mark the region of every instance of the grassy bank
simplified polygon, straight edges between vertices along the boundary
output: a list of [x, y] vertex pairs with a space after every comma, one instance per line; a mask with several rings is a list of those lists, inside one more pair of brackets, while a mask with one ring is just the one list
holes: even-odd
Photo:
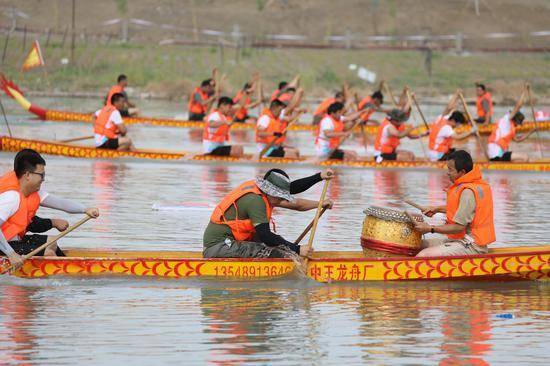
[[231, 48], [167, 46], [138, 44], [124, 45], [120, 44], [104, 45], [91, 44], [78, 46], [75, 51], [75, 64], [63, 65], [62, 59], [71, 57], [67, 43], [63, 49], [59, 44], [52, 44], [43, 51], [48, 73], [49, 84], [40, 68], [21, 75], [19, 68], [26, 53], [18, 39], [10, 39], [6, 56], [2, 70], [28, 90], [78, 92], [95, 92], [107, 90], [120, 72], [129, 75], [131, 86], [142, 92], [149, 92], [159, 96], [176, 98], [188, 93], [199, 81], [209, 76], [211, 69], [216, 66], [227, 75], [227, 89], [233, 91], [240, 87], [255, 70], [262, 74], [266, 94], [271, 91], [279, 80], [290, 79], [297, 73], [302, 74], [302, 81], [310, 96], [321, 97], [333, 91], [346, 80], [360, 90], [371, 90], [373, 86], [362, 81], [348, 68], [348, 64], [357, 64], [377, 73], [379, 79], [384, 77], [394, 89], [409, 85], [420, 95], [431, 96], [446, 95], [461, 87], [469, 94], [473, 96], [473, 82], [482, 81], [489, 85], [498, 99], [503, 100], [515, 97], [523, 82], [528, 81], [532, 84], [535, 92], [541, 99], [550, 99], [550, 55], [540, 54], [484, 54], [456, 55], [449, 53], [434, 52], [432, 59], [432, 78], [428, 77], [425, 67], [425, 55], [419, 52], [399, 51], [260, 49], [242, 49], [238, 51]]

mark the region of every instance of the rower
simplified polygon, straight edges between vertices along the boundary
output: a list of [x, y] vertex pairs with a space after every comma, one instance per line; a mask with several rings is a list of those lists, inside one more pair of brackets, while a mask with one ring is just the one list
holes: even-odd
[[510, 151], [509, 146], [511, 141], [517, 142], [521, 142], [527, 139], [535, 130], [534, 128], [529, 132], [522, 135], [516, 135], [516, 127], [521, 126], [525, 118], [520, 110], [523, 103], [523, 94], [511, 112], [507, 113], [493, 126], [491, 135], [488, 140], [487, 150], [490, 161], [502, 161], [527, 162], [530, 158], [525, 154]]
[[370, 95], [363, 98], [358, 104], [358, 110], [365, 110], [361, 116], [362, 120], [366, 124], [370, 123], [378, 126], [379, 122], [370, 118], [375, 112], [381, 112], [388, 113], [391, 111], [388, 109], [381, 109], [384, 99], [383, 95], [380, 91], [376, 91]]
[[338, 148], [341, 144], [341, 139], [348, 135], [355, 124], [353, 123], [363, 114], [363, 110], [351, 113], [345, 116], [343, 114], [345, 105], [340, 102], [335, 102], [329, 106], [327, 112], [322, 120], [321, 120], [317, 129], [317, 137], [315, 141], [317, 157], [324, 160], [331, 159], [349, 161], [354, 161], [358, 160], [358, 156], [356, 152], [351, 150], [343, 150]]
[[493, 103], [491, 94], [486, 90], [486, 86], [480, 83], [476, 83], [476, 95], [477, 97], [476, 101], [477, 117], [474, 122], [481, 123], [490, 123], [493, 115]]
[[418, 257], [447, 256], [475, 255], [488, 253], [488, 245], [496, 240], [493, 217], [493, 205], [492, 190], [488, 183], [483, 180], [479, 166], [475, 166], [469, 153], [463, 150], [458, 150], [451, 153], [447, 162], [448, 175], [452, 183], [447, 192], [447, 202], [445, 206], [427, 207], [422, 209], [423, 214], [430, 217], [437, 213], [446, 213], [446, 221], [444, 225], [433, 226], [423, 222], [413, 221], [414, 229], [422, 234], [435, 233], [447, 235], [448, 238], [423, 240], [424, 249], [417, 254]]
[[111, 88], [105, 100], [105, 105], [111, 104], [111, 99], [114, 94], [117, 93], [123, 94], [125, 99], [124, 105], [120, 112], [122, 117], [136, 116], [139, 112], [138, 108], [134, 104], [129, 101], [128, 96], [125, 90], [128, 84], [127, 75], [122, 74], [117, 77], [117, 84], [112, 87]]
[[252, 123], [256, 122], [256, 117], [250, 116], [248, 113], [249, 109], [252, 109], [256, 107], [261, 104], [261, 100], [253, 101], [252, 103], [251, 96], [254, 91], [254, 86], [250, 83], [246, 83], [243, 88], [244, 89], [239, 90], [234, 99], [233, 97], [233, 102], [237, 108], [236, 112], [235, 110], [233, 121], [236, 122]]
[[343, 92], [336, 92], [334, 97], [328, 98], [322, 101], [319, 105], [315, 111], [313, 115], [313, 124], [316, 125], [324, 118], [330, 105], [334, 103], [338, 102], [345, 105], [345, 97]]
[[385, 160], [396, 161], [412, 161], [415, 157], [412, 152], [404, 150], [397, 150], [397, 148], [400, 144], [400, 140], [405, 137], [412, 139], [418, 138], [421, 136], [411, 136], [410, 133], [415, 127], [411, 126], [407, 127], [403, 124], [407, 117], [406, 113], [399, 109], [392, 109], [390, 112], [378, 128], [378, 131], [374, 146], [375, 152], [375, 160], [379, 163]]
[[230, 120], [233, 106], [233, 99], [224, 96], [219, 99], [217, 109], [212, 110], [210, 114], [206, 118], [203, 133], [203, 146], [205, 154], [219, 156], [228, 156], [239, 157], [243, 156], [243, 147], [239, 145], [227, 145], [226, 142], [229, 141], [229, 131], [231, 124]]
[[131, 138], [126, 137], [127, 132], [127, 128], [123, 122], [121, 115], [119, 111], [123, 108], [125, 99], [123, 94], [116, 93], [111, 96], [111, 103], [105, 106], [100, 110], [95, 112], [94, 131], [94, 135], [96, 148], [124, 151], [135, 151]]
[[[46, 243], [51, 238], [46, 235], [34, 234], [27, 234], [27, 232], [42, 233], [54, 228], [60, 231], [66, 230], [69, 225], [67, 221], [62, 219], [46, 219], [35, 216], [39, 206], [60, 210], [69, 213], [84, 213], [95, 218], [99, 216], [98, 208], [87, 208], [81, 204], [49, 194], [40, 188], [45, 178], [45, 161], [35, 150], [25, 149], [17, 153], [14, 160], [14, 170], [3, 175], [0, 179], [0, 254], [8, 256], [11, 263], [19, 267], [23, 262], [21, 256], [27, 254]], [[37, 255], [54, 256], [64, 256], [63, 251], [57, 247], [57, 243], [55, 242]]]
[[452, 147], [454, 140], [462, 140], [467, 138], [477, 132], [477, 126], [474, 125], [471, 129], [460, 134], [456, 133], [455, 128], [459, 125], [465, 124], [466, 120], [462, 112], [454, 109], [458, 100], [458, 96], [455, 94], [451, 99], [443, 112], [443, 114], [438, 117], [435, 123], [431, 126], [429, 136], [429, 148], [428, 157], [430, 161], [445, 161], [451, 153], [456, 150]]
[[281, 116], [283, 109], [285, 109], [286, 105], [285, 103], [277, 99], [271, 102], [271, 103], [269, 108], [264, 109], [257, 121], [256, 126], [256, 140], [258, 152], [260, 152], [276, 138], [275, 144], [266, 152], [264, 156], [269, 157], [299, 158], [299, 151], [295, 148], [284, 145], [286, 138], [287, 137], [282, 135], [287, 123]]
[[[270, 226], [272, 211], [274, 207], [280, 207], [296, 211], [304, 211], [315, 209], [318, 205], [318, 201], [295, 198], [291, 195], [303, 192], [324, 179], [331, 179], [335, 174], [330, 170], [291, 182], [287, 174], [279, 169], [272, 169], [262, 177], [245, 182], [225, 196], [214, 210], [203, 236], [203, 257], [208, 258], [279, 258], [292, 256], [292, 252], [304, 256], [308, 255], [306, 246], [300, 246], [288, 241], [271, 231]], [[332, 208], [333, 202], [328, 199], [322, 202], [322, 207]]]
[[296, 75], [296, 77], [289, 83], [285, 81], [281, 81], [278, 86], [278, 89], [273, 92], [269, 101], [272, 102], [276, 99], [278, 99], [286, 103], [289, 103], [293, 96], [296, 91], [296, 89], [299, 85], [300, 81], [300, 75]]
[[190, 96], [188, 104], [188, 109], [189, 115], [188, 117], [190, 121], [203, 121], [206, 115], [206, 114], [217, 97], [215, 92], [216, 90], [216, 83], [214, 79], [210, 78], [202, 81], [200, 87], [196, 87], [192, 94]]

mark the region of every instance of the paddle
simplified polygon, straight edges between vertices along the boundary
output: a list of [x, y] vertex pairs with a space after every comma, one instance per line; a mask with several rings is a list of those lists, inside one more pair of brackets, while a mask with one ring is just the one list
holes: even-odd
[[[23, 262], [34, 256], [36, 254], [45, 249], [53, 243], [65, 236], [92, 218], [91, 216], [87, 215], [86, 216], [70, 227], [66, 230], [62, 232], [44, 244], [27, 254], [22, 257]], [[3, 274], [13, 269], [14, 265], [10, 264], [8, 267], [0, 270], [0, 274]]]
[[[460, 99], [468, 119], [473, 128], [476, 128], [475, 123], [470, 114], [469, 110], [468, 110], [466, 102], [460, 90], [456, 91]], [[487, 152], [482, 143], [481, 137], [479, 132], [480, 131], [476, 130], [476, 137], [480, 148], [483, 152], [487, 160], [490, 160]]]
[[69, 139], [61, 140], [58, 142], [64, 143], [68, 143], [85, 140], [92, 139], [94, 138], [94, 135], [89, 135], [91, 136], [86, 136], [74, 138]]
[[274, 145], [276, 141], [285, 135], [290, 126], [298, 120], [300, 116], [303, 112], [301, 111], [290, 121], [282, 132], [282, 134], [280, 137], [276, 136], [272, 139], [272, 141], [261, 150], [259, 155], [259, 159], [261, 159], [270, 148]]
[[430, 129], [425, 117], [421, 109], [420, 108], [415, 96], [416, 95], [411, 95], [413, 101], [420, 115], [427, 130], [427, 132], [430, 132]]
[[346, 135], [341, 138], [340, 139], [338, 145], [334, 148], [334, 152], [335, 151], [340, 148], [340, 147], [345, 141], [353, 132], [354, 130], [362, 121], [359, 117], [357, 121], [358, 122], [355, 122], [346, 134]]
[[534, 124], [535, 124], [535, 128], [537, 136], [537, 140], [539, 149], [539, 152], [542, 160], [544, 158], [541, 140], [538, 123], [536, 119], [536, 118], [532, 96], [530, 84], [526, 83], [525, 87], [526, 89], [528, 94], [530, 107]]
[[3, 104], [0, 97], [0, 105], [4, 119], [5, 123], [7, 127], [8, 133], [9, 131], [9, 136], [12, 137], [12, 134], [10, 126], [8, 122], [8, 121]]
[[[424, 157], [427, 158], [426, 150], [422, 141], [422, 135], [419, 134], [418, 139], [422, 149]], [[408, 102], [410, 105], [413, 100], [413, 96], [411, 94], [409, 89], [408, 88], [404, 91], [406, 91], [406, 95], [408, 99]], [[415, 125], [418, 125], [415, 115], [413, 113], [413, 118]], [[424, 122], [427, 128], [427, 124], [424, 120]], [[412, 106], [411, 108], [411, 115], [412, 113]], [[428, 131], [429, 133], [429, 129], [428, 127]], [[418, 110], [418, 105], [417, 108]]]
[[[298, 245], [301, 241], [309, 232], [313, 226], [314, 224], [315, 219], [313, 219], [308, 225], [305, 229], [300, 235], [294, 242], [294, 244]], [[326, 207], [323, 207], [319, 215], [320, 218], [323, 214], [324, 214], [327, 209]]]
[[388, 84], [384, 81], [382, 81], [382, 83], [387, 92], [391, 99], [394, 106], [395, 107], [397, 107], [397, 103], [393, 94]]
[[[306, 253], [309, 253], [313, 245], [313, 242], [318, 222], [321, 215], [322, 206], [325, 199], [325, 198], [330, 180], [325, 180], [320, 200], [319, 199], [318, 205], [312, 227], [308, 242], [306, 248], [307, 248]], [[304, 263], [306, 267], [305, 267], [307, 270], [307, 258], [306, 258]]]

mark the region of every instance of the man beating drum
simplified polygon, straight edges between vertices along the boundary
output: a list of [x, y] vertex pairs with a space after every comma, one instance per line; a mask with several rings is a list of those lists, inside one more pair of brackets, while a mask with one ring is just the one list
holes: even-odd
[[433, 226], [423, 222], [413, 221], [414, 229], [421, 234], [430, 233], [446, 234], [448, 238], [423, 240], [422, 246], [425, 248], [418, 253], [416, 257], [451, 256], [485, 254], [488, 250], [487, 245], [495, 241], [492, 192], [488, 183], [482, 180], [481, 171], [478, 167], [473, 165], [472, 155], [463, 150], [457, 150], [450, 155], [447, 161], [448, 176], [453, 184], [447, 191], [447, 202], [446, 206], [428, 207], [420, 207], [424, 215], [431, 217], [437, 213], [446, 213], [446, 224], [438, 226]]

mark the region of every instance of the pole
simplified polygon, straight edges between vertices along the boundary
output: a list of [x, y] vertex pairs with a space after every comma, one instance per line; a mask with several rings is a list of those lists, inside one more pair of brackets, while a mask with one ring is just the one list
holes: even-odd
[[71, 62], [74, 66], [75, 62], [74, 61], [75, 39], [75, 35], [76, 37], [75, 30], [75, 0], [72, 0], [72, 14], [71, 39]]
[[537, 140], [539, 147], [539, 151], [541, 159], [545, 158], [544, 157], [543, 149], [539, 129], [538, 123], [536, 119], [536, 115], [535, 113], [530, 84], [526, 84], [526, 88], [528, 93], [530, 107], [534, 124], [535, 124], [535, 129], [537, 136]]
[[[472, 126], [472, 128], [476, 128], [476, 127], [468, 109], [467, 106], [466, 102], [460, 90], [458, 90], [457, 93], [461, 101], [466, 114], [469, 121]], [[480, 148], [483, 152], [487, 160], [490, 161], [489, 156], [487, 152], [482, 143], [481, 137], [479, 132], [480, 131], [476, 130], [476, 137]]]
[[5, 122], [6, 125], [9, 133], [10, 138], [11, 137], [13, 137], [12, 134], [10, 126], [7, 118], [3, 104], [0, 97], [0, 105]]

